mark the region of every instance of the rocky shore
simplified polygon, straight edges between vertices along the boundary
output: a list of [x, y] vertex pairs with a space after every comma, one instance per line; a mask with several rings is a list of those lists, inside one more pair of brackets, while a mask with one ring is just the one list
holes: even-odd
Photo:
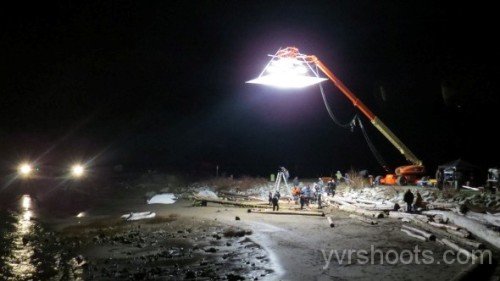
[[[53, 280], [288, 280], [349, 280], [353, 278], [360, 280], [401, 280], [405, 275], [407, 280], [452, 280], [465, 265], [457, 263], [445, 263], [444, 256], [449, 249], [437, 243], [415, 239], [400, 230], [403, 222], [397, 219], [378, 219], [376, 224], [367, 224], [352, 217], [350, 213], [340, 210], [331, 203], [322, 209], [324, 216], [278, 215], [250, 212], [244, 208], [214, 203], [207, 206], [194, 206], [189, 194], [202, 190], [221, 191], [211, 186], [171, 187], [141, 185], [130, 186], [117, 193], [108, 193], [78, 216], [59, 216], [43, 222], [46, 227], [46, 238], [52, 242], [52, 247], [60, 249], [62, 262], [69, 264], [63, 272], [53, 272]], [[407, 187], [383, 187], [354, 189], [346, 187], [338, 189], [338, 196], [399, 203]], [[445, 198], [437, 189], [411, 187], [414, 192], [419, 191], [427, 204], [439, 202], [463, 204], [478, 203], [494, 202], [496, 196], [477, 193], [469, 194], [464, 193]], [[415, 249], [431, 251], [434, 262], [426, 264], [402, 263], [393, 258], [409, 259], [408, 253]], [[177, 193], [179, 199], [173, 204], [146, 204], [148, 198], [155, 194], [169, 191]], [[252, 189], [225, 189], [224, 194], [263, 196], [271, 186], [257, 186]], [[155, 218], [135, 221], [127, 221], [120, 218], [123, 214], [143, 211], [156, 212]], [[286, 211], [296, 209], [293, 202], [282, 201], [281, 210]], [[367, 264], [362, 256], [354, 255], [365, 251], [373, 259]], [[495, 276], [491, 265], [486, 276]], [[494, 249], [495, 265], [498, 258], [498, 252]]]

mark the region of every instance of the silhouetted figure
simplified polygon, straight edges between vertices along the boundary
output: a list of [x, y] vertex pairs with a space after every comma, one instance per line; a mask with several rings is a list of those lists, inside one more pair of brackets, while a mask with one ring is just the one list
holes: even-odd
[[404, 200], [407, 204], [407, 212], [411, 212], [412, 210], [412, 205], [414, 198], [414, 196], [410, 189], [409, 189], [405, 192], [404, 196]]
[[300, 194], [300, 200], [299, 198], [300, 204], [301, 211], [303, 209], [306, 202], [305, 196], [304, 194]]
[[422, 208], [424, 207], [423, 200], [423, 199], [420, 193], [417, 190], [415, 202], [414, 206], [416, 210], [416, 208]]
[[280, 193], [277, 191], [272, 198], [273, 211], [279, 211], [279, 203]]

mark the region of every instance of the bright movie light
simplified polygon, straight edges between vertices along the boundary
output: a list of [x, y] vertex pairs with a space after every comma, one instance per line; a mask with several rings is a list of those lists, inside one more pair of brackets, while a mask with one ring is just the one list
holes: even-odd
[[314, 77], [304, 76], [294, 75], [296, 76], [288, 75], [267, 75], [251, 80], [247, 81], [247, 83], [261, 84], [281, 88], [302, 88], [310, 86], [322, 82], [328, 79]]
[[74, 177], [81, 177], [84, 173], [84, 169], [82, 165], [76, 164], [77, 165], [73, 165], [71, 169], [71, 175]]
[[20, 165], [18, 169], [20, 175], [25, 177], [32, 173], [32, 169], [31, 165], [27, 164], [28, 163], [24, 163]]
[[260, 76], [258, 78], [245, 82], [248, 83], [260, 84], [282, 88], [301, 88], [320, 83], [329, 79], [315, 76], [311, 76], [307, 73], [312, 73], [312, 71], [308, 71], [308, 67], [307, 63], [297, 58], [290, 57], [280, 58], [273, 57], [271, 61]]

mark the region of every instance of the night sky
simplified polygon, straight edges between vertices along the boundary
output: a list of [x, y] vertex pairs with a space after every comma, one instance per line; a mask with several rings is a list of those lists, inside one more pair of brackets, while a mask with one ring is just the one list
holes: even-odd
[[[281, 166], [288, 167], [292, 176], [307, 177], [329, 175], [337, 170], [368, 170], [375, 175], [384, 173], [358, 126], [351, 130], [339, 126], [329, 118], [318, 85], [300, 90], [278, 90], [244, 82], [258, 76], [270, 58], [280, 47], [295, 46], [304, 54], [315, 55], [419, 157], [433, 176], [437, 165], [460, 158], [486, 168], [500, 164], [498, 149], [498, 88], [499, 66], [497, 10], [490, 4], [468, 3], [438, 4], [433, 1], [34, 1], [12, 1], [1, 8], [0, 49], [0, 148], [3, 170], [26, 158], [41, 163], [62, 163], [79, 159], [103, 167], [121, 164], [127, 169], [138, 171], [152, 169], [214, 175], [218, 164], [220, 174], [267, 176]], [[391, 168], [409, 163], [370, 123], [329, 80], [322, 85], [329, 105], [340, 122], [345, 123], [358, 114], [374, 146]]]

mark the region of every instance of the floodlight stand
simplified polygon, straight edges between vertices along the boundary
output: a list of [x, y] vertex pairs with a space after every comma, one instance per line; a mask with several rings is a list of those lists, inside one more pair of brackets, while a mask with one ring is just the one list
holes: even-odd
[[286, 187], [289, 194], [291, 194], [291, 191], [289, 186], [288, 185], [286, 177], [284, 173], [285, 172], [279, 171], [276, 178], [275, 185], [275, 192], [280, 190], [281, 181], [283, 180], [284, 183]]

